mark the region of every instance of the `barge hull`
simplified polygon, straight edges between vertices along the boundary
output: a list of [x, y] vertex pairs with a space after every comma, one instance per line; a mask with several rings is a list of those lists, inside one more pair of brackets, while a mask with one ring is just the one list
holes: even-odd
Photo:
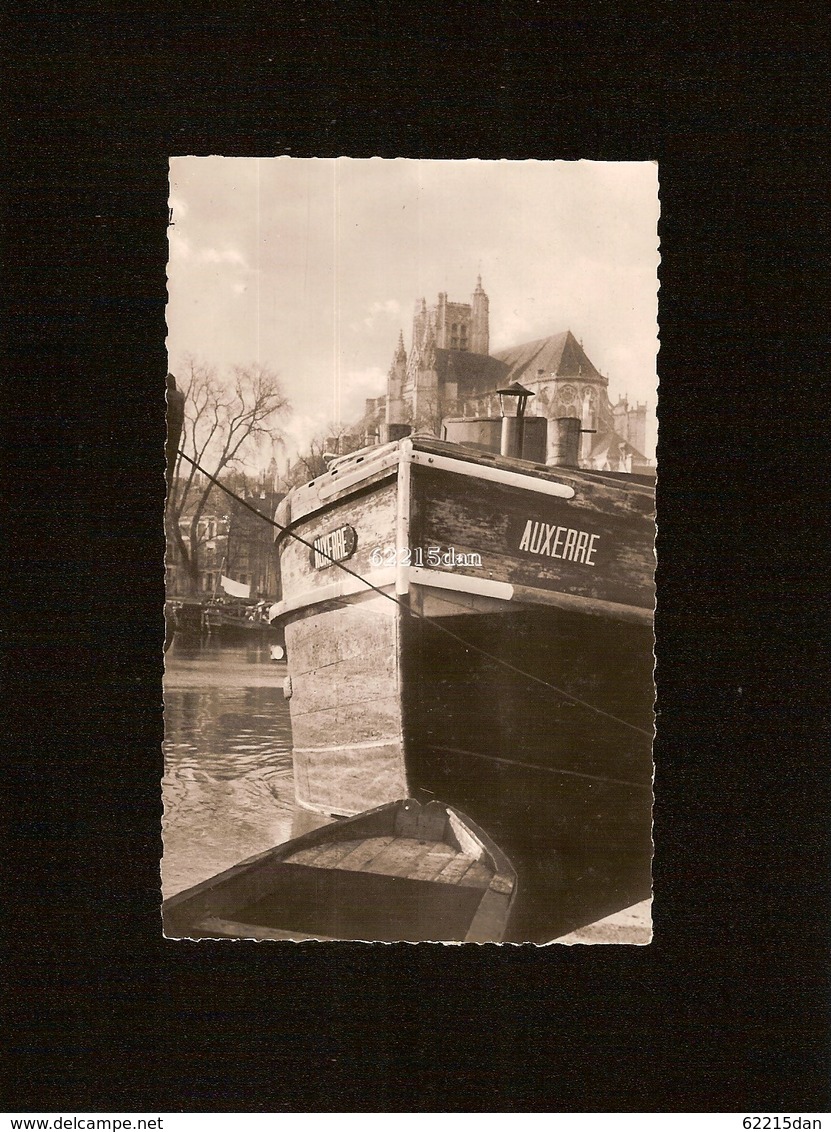
[[[321, 814], [347, 816], [416, 791], [460, 807], [522, 860], [553, 851], [651, 851], [654, 552], [653, 490], [641, 482], [621, 483], [569, 469], [540, 469], [520, 461], [492, 459], [436, 441], [403, 441], [344, 463], [297, 492], [278, 519], [314, 547], [338, 548], [352, 574], [341, 572], [317, 552], [283, 534], [280, 545], [297, 795], [300, 805]], [[460, 556], [461, 567], [424, 565], [431, 548]]]

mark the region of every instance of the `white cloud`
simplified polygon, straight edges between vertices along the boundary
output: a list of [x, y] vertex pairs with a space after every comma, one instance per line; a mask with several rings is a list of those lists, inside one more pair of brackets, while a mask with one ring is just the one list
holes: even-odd
[[171, 194], [168, 203], [173, 215], [172, 217], [174, 225], [178, 219], [186, 217], [189, 211], [189, 207], [185, 199], [181, 196], [177, 194]]
[[371, 366], [361, 369], [348, 370], [342, 377], [341, 390], [341, 419], [345, 422], [351, 422], [363, 415], [366, 398], [383, 396], [386, 392], [386, 374], [379, 366]]
[[176, 231], [175, 225], [168, 228], [170, 251], [170, 259], [177, 261], [189, 261], [199, 264], [228, 265], [245, 271], [249, 270], [246, 259], [239, 249], [229, 244], [221, 248], [212, 247], [206, 247], [195, 251], [191, 242], [187, 237]]
[[198, 254], [198, 258], [200, 262], [216, 264], [229, 264], [245, 268], [247, 267], [246, 260], [240, 251], [230, 246], [226, 246], [222, 251], [212, 247], [202, 249]]
[[491, 318], [491, 334], [490, 349], [492, 353], [496, 351], [514, 346], [533, 339], [532, 330], [532, 325], [528, 318], [517, 310], [501, 313], [497, 324]]
[[401, 305], [395, 298], [390, 298], [384, 301], [377, 301], [372, 303], [369, 308], [369, 315], [362, 320], [364, 326], [371, 329], [376, 323], [381, 316], [393, 318], [397, 316], [401, 313]]
[[186, 261], [192, 258], [192, 251], [190, 243], [186, 238], [175, 232], [174, 228], [170, 227], [168, 231], [170, 254], [171, 261]]
[[383, 302], [376, 302], [371, 305], [370, 310], [372, 314], [383, 313], [393, 315], [400, 313], [401, 309], [400, 303], [395, 298], [390, 298]]

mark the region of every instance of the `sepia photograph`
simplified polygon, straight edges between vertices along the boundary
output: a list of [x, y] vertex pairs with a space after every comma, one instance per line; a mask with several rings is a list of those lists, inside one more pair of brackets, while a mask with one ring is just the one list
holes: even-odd
[[173, 940], [345, 941], [462, 944], [649, 944], [652, 939], [653, 790], [655, 566], [659, 318], [659, 168], [651, 162], [182, 157], [170, 159], [167, 398], [162, 932]]

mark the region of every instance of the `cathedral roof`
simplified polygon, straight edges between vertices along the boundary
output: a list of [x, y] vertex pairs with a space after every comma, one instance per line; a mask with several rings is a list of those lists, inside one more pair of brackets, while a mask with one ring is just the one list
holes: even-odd
[[601, 374], [592, 363], [571, 331], [567, 330], [559, 334], [515, 346], [495, 353], [494, 357], [509, 366], [504, 376], [509, 380], [527, 381], [536, 379], [538, 370], [543, 369], [545, 376], [601, 378]]
[[496, 384], [501, 381], [506, 371], [505, 363], [492, 356], [464, 351], [435, 348], [435, 368], [441, 381], [456, 381], [466, 390], [496, 389]]
[[492, 355], [486, 355], [463, 351], [435, 348], [435, 368], [441, 382], [454, 381], [459, 384], [460, 392], [470, 396], [495, 390], [499, 384], [506, 384], [512, 381], [528, 382], [537, 380], [538, 370], [542, 369], [548, 378], [552, 374], [558, 377], [582, 377], [603, 379], [570, 330], [556, 335], [515, 346]]

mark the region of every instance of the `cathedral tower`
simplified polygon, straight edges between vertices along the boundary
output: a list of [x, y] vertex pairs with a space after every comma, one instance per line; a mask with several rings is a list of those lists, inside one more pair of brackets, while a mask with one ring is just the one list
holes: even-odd
[[415, 367], [415, 359], [430, 334], [434, 337], [435, 348], [488, 355], [489, 345], [489, 325], [488, 298], [482, 287], [480, 275], [470, 303], [459, 303], [450, 301], [446, 292], [439, 293], [436, 304], [428, 308], [424, 299], [417, 301], [414, 314], [411, 359], [411, 370]]

